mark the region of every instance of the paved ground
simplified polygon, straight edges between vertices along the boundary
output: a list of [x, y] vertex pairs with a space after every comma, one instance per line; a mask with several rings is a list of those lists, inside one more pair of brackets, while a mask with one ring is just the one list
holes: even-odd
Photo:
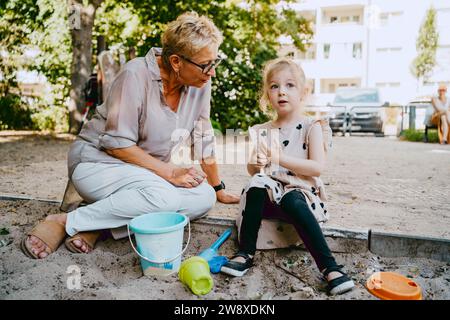
[[[328, 168], [323, 177], [328, 192], [331, 217], [327, 224], [332, 227], [343, 227], [353, 229], [373, 229], [384, 231], [420, 235], [450, 239], [450, 151], [450, 147], [432, 144], [405, 142], [390, 138], [358, 137], [334, 137], [334, 149], [330, 155]], [[18, 195], [57, 200], [61, 200], [66, 182], [66, 154], [73, 136], [63, 135], [54, 138], [50, 136], [0, 136], [0, 194]], [[225, 164], [220, 166], [221, 175], [229, 190], [240, 193], [248, 178], [244, 164], [231, 165]], [[218, 203], [208, 215], [234, 218], [237, 213], [237, 205], [230, 206]], [[244, 143], [238, 143], [234, 152], [228, 153], [240, 160], [245, 152]]]

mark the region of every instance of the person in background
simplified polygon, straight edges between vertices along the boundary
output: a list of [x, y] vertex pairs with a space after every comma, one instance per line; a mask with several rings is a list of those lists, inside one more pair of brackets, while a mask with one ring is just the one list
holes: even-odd
[[450, 99], [446, 96], [447, 88], [445, 84], [440, 84], [438, 88], [438, 96], [432, 99], [432, 103], [434, 110], [434, 112], [431, 118], [431, 123], [438, 127], [438, 132], [440, 144], [448, 144], [450, 140]]

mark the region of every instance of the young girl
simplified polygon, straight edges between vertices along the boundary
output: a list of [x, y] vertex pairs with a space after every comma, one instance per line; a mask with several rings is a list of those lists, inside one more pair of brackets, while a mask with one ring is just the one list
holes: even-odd
[[292, 60], [285, 58], [269, 61], [264, 70], [261, 103], [262, 111], [273, 114], [275, 120], [249, 128], [250, 136], [255, 144], [247, 168], [252, 177], [249, 183], [243, 191], [241, 199], [242, 216], [238, 218], [239, 234], [239, 250], [221, 270], [226, 273], [236, 276], [243, 276], [253, 264], [253, 257], [256, 251], [258, 236], [264, 237], [264, 233], [260, 230], [262, 219], [280, 219], [293, 225], [299, 236], [313, 257], [318, 267], [328, 282], [328, 293], [333, 294], [341, 294], [354, 288], [354, 282], [341, 270], [343, 266], [337, 264], [325, 240], [319, 224], [328, 219], [323, 184], [319, 178], [325, 167], [325, 153], [329, 146], [331, 130], [327, 122], [316, 121], [302, 115], [301, 107], [305, 96], [305, 76], [303, 70]]

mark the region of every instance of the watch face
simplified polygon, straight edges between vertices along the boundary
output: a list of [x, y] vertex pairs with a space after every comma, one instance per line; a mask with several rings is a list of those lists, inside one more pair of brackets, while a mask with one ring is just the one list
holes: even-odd
[[224, 189], [225, 189], [225, 183], [224, 185], [223, 181], [221, 181], [221, 184], [214, 187], [214, 188], [216, 192], [221, 190]]

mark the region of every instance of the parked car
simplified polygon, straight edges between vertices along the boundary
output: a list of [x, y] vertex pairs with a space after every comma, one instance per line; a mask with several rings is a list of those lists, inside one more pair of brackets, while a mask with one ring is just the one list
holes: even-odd
[[333, 103], [330, 105], [332, 110], [336, 109], [330, 113], [330, 125], [333, 131], [347, 132], [372, 132], [379, 136], [384, 134], [385, 107], [389, 106], [388, 102], [382, 103], [378, 89], [374, 88], [339, 88], [336, 92]]

